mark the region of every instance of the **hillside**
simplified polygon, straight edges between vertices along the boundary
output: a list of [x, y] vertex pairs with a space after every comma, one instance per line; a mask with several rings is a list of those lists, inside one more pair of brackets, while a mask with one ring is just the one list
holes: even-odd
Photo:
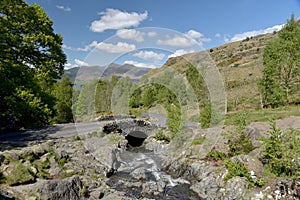
[[257, 80], [261, 77], [263, 66], [262, 55], [263, 49], [268, 42], [277, 37], [277, 33], [271, 33], [269, 34], [261, 35], [254, 37], [248, 38], [244, 40], [230, 43], [201, 52], [187, 54], [183, 56], [170, 58], [161, 68], [150, 71], [144, 78], [150, 77], [170, 67], [174, 69], [179, 73], [183, 73], [187, 70], [188, 62], [187, 60], [191, 60], [192, 64], [199, 62], [204, 53], [205, 54], [209, 55], [220, 71], [226, 90], [228, 102], [228, 112], [246, 108], [258, 108], [260, 105], [260, 97], [257, 86]]
[[87, 66], [77, 67], [66, 70], [65, 71], [63, 76], [62, 77], [66, 76], [70, 77], [71, 81], [74, 82], [75, 80], [80, 82], [84, 82], [88, 81], [102, 77], [109, 77], [113, 75], [125, 77], [123, 76], [127, 76], [131, 78], [132, 80], [137, 81], [141, 78], [141, 76], [145, 74], [150, 71], [150, 68], [135, 67], [137, 66], [127, 64], [123, 65], [115, 64], [114, 63], [107, 66]]

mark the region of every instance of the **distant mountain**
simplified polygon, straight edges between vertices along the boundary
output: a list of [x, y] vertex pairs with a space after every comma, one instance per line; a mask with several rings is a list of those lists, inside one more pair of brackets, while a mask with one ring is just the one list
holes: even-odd
[[66, 70], [65, 71], [62, 77], [69, 76], [72, 82], [74, 82], [76, 78], [77, 83], [78, 82], [84, 82], [89, 81], [93, 79], [108, 77], [115, 75], [119, 77], [128, 77], [135, 81], [137, 81], [145, 74], [147, 73], [152, 69], [148, 68], [136, 67], [136, 66], [128, 64], [121, 65], [113, 63], [107, 66], [87, 66], [77, 67]]

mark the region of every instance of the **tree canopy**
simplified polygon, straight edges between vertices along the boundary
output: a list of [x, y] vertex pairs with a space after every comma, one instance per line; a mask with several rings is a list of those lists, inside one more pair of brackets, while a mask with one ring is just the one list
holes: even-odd
[[263, 54], [263, 59], [264, 65], [263, 76], [259, 83], [260, 90], [263, 98], [262, 98], [264, 106], [269, 106], [274, 107], [290, 103], [298, 103], [292, 101], [299, 101], [291, 98], [291, 97], [295, 92], [299, 91], [300, 60], [300, 23], [295, 18], [293, 14], [291, 18], [278, 34], [278, 38], [268, 44], [265, 48]]
[[49, 122], [50, 117], [54, 114], [53, 109], [55, 101], [50, 92], [52, 86], [63, 72], [66, 57], [62, 50], [62, 37], [54, 32], [52, 27], [53, 23], [41, 7], [35, 4], [31, 5], [26, 4], [23, 0], [0, 0], [0, 76], [1, 80], [0, 85], [0, 125], [1, 129], [38, 126]]

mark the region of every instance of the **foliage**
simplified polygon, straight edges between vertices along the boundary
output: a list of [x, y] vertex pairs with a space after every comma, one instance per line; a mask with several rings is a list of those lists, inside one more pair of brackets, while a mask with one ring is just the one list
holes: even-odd
[[81, 137], [78, 135], [74, 135], [73, 138], [74, 141], [77, 141], [81, 140]]
[[73, 121], [72, 104], [72, 94], [73, 90], [72, 88], [72, 84], [69, 78], [70, 77], [63, 77], [58, 83], [54, 85], [53, 94], [56, 99], [56, 102], [54, 107], [55, 109], [56, 115], [55, 113], [54, 121], [58, 123], [68, 123]]
[[277, 176], [295, 176], [300, 169], [299, 164], [300, 160], [299, 159], [300, 147], [299, 149], [300, 135], [300, 131], [291, 130], [284, 132], [277, 128], [274, 121], [271, 125], [270, 137], [263, 140], [265, 146], [265, 150], [262, 154], [265, 163], [270, 172], [271, 172]]
[[63, 169], [65, 164], [69, 162], [70, 158], [71, 157], [63, 157], [59, 159], [58, 160], [58, 164], [59, 168]]
[[265, 47], [263, 55], [264, 68], [263, 72], [263, 76], [259, 83], [259, 88], [263, 98], [263, 102], [265, 106], [276, 107], [285, 104], [290, 103], [290, 95], [294, 93], [297, 89], [296, 85], [299, 80], [300, 66], [300, 24], [295, 18], [293, 14], [291, 18], [287, 23], [279, 33], [278, 32], [279, 37], [273, 41], [272, 41]]
[[5, 182], [6, 180], [6, 178], [3, 174], [3, 173], [0, 172], [0, 184]]
[[186, 71], [186, 76], [197, 98], [197, 100], [199, 104], [200, 114], [200, 118], [199, 120], [202, 128], [206, 128], [210, 127], [212, 114], [211, 105], [210, 101], [209, 100], [209, 93], [202, 75], [197, 69], [197, 68], [192, 65], [189, 65], [187, 70]]
[[47, 160], [43, 162], [39, 160], [34, 161], [34, 163], [33, 163], [35, 167], [38, 171], [36, 175], [38, 177], [44, 179], [49, 179], [50, 175], [47, 171], [48, 168], [49, 170], [50, 166], [50, 161], [48, 158]]
[[23, 184], [31, 183], [35, 181], [35, 177], [34, 176], [28, 167], [24, 166], [23, 164], [18, 161], [14, 161], [14, 168], [10, 174], [12, 175], [6, 177], [5, 183], [11, 186]]
[[194, 138], [191, 143], [191, 145], [196, 145], [203, 144], [204, 140], [205, 142], [205, 137], [196, 137], [198, 138]]
[[233, 162], [229, 159], [225, 160], [225, 166], [228, 170], [228, 174], [224, 177], [224, 180], [225, 182], [230, 179], [237, 176], [244, 177], [248, 180], [252, 179], [251, 178], [250, 176], [247, 168], [243, 163], [239, 162]]
[[82, 196], [85, 197], [86, 197], [88, 193], [86, 185], [83, 185], [82, 189], [79, 190], [81, 191], [79, 191]]
[[200, 112], [200, 123], [202, 128], [209, 128], [211, 124], [211, 119], [212, 115], [211, 104], [209, 103], [205, 103], [202, 110]]
[[210, 158], [216, 161], [219, 160], [223, 160], [227, 157], [225, 153], [224, 152], [220, 152], [215, 150], [211, 150], [207, 153], [206, 157], [209, 158]]
[[156, 133], [154, 136], [155, 139], [158, 140], [162, 140], [168, 142], [170, 142], [170, 137], [168, 135], [164, 134], [162, 130], [161, 130], [157, 132]]
[[87, 83], [83, 85], [83, 86], [78, 97], [78, 99], [74, 104], [74, 111], [76, 119], [80, 119], [83, 116], [89, 116], [93, 118], [94, 118], [95, 112], [95, 89], [97, 84], [97, 80], [93, 80], [93, 81]]
[[247, 119], [247, 113], [242, 113], [237, 118], [235, 123], [236, 125], [236, 131], [232, 132], [231, 134], [233, 139], [229, 141], [229, 145], [230, 149], [228, 154], [229, 156], [233, 156], [241, 154], [247, 154], [253, 150], [255, 148], [254, 147], [251, 140], [247, 135], [245, 131], [245, 128], [247, 124], [246, 117]]
[[250, 188], [256, 186], [261, 187], [265, 184], [264, 183], [263, 179], [257, 179], [253, 180], [251, 177], [247, 168], [246, 165], [240, 162], [233, 162], [229, 159], [224, 160], [225, 166], [228, 170], [228, 174], [224, 177], [224, 180], [225, 182], [232, 178], [237, 176], [244, 177], [247, 179], [249, 185], [247, 186]]
[[53, 115], [54, 100], [50, 93], [52, 85], [63, 72], [64, 65], [66, 61], [66, 57], [62, 50], [62, 38], [59, 34], [55, 34], [52, 27], [52, 22], [48, 17], [41, 7], [35, 4], [31, 5], [27, 5], [23, 0], [2, 0], [0, 3], [0, 35], [1, 39], [0, 48], [0, 77], [1, 81], [0, 86], [0, 126], [4, 129], [15, 129], [21, 127], [29, 127], [47, 124]]

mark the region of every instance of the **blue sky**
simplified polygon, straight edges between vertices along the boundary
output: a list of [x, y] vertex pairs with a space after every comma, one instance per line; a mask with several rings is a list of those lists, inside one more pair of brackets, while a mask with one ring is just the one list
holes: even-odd
[[62, 35], [64, 39], [64, 48], [68, 61], [66, 68], [84, 65], [105, 65], [111, 62], [133, 64], [143, 67], [160, 67], [170, 56], [179, 55], [189, 52], [198, 51], [221, 45], [227, 42], [240, 40], [246, 37], [273, 31], [279, 29], [293, 13], [299, 18], [300, 0], [192, 0], [87, 0], [24, 0], [29, 4], [35, 3], [41, 5], [54, 23], [54, 31]]

